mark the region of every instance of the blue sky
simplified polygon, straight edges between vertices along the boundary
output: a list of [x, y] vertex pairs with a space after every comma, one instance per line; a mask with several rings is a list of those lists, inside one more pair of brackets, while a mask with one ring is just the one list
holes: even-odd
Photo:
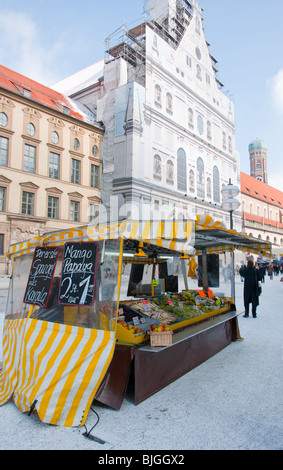
[[[241, 170], [249, 174], [248, 144], [258, 136], [266, 142], [268, 149], [268, 162], [269, 184], [283, 191], [283, 146], [280, 141], [283, 136], [283, 30], [282, 26], [283, 10], [283, 0], [272, 0], [268, 2], [261, 0], [198, 0], [204, 10], [204, 25], [206, 38], [210, 45], [211, 54], [218, 60], [219, 78], [224, 84], [224, 89], [235, 103], [236, 121], [236, 145], [241, 157]], [[105, 3], [95, 0], [6, 0], [1, 0], [0, 23], [1, 38], [0, 49], [0, 63], [39, 82], [50, 85], [87, 66], [104, 58], [105, 38], [125, 23], [129, 25], [143, 16], [144, 0], [109, 0]]]

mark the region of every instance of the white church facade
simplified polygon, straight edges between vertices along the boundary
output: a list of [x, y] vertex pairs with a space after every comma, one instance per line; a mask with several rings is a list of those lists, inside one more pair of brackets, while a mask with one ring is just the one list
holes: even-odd
[[[123, 27], [107, 39], [105, 60], [86, 69], [56, 84], [55, 88], [88, 106], [105, 128], [102, 153], [103, 167], [102, 201], [112, 218], [129, 216], [133, 218], [148, 217], [150, 213], [161, 214], [163, 207], [169, 207], [173, 218], [192, 217], [196, 214], [209, 214], [229, 226], [229, 214], [222, 209], [221, 188], [231, 180], [234, 185], [240, 186], [240, 170], [239, 157], [236, 150], [234, 104], [223, 91], [223, 86], [217, 78], [216, 61], [210, 52], [203, 28], [203, 10], [195, 0], [154, 0], [146, 3], [146, 15], [144, 21], [129, 29]], [[234, 228], [240, 231], [241, 219], [239, 212], [234, 215]]]

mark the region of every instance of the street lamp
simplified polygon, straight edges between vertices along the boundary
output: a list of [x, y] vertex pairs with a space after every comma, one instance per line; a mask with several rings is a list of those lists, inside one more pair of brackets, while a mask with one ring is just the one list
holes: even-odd
[[230, 228], [232, 231], [233, 227], [233, 212], [237, 210], [240, 206], [240, 203], [236, 198], [240, 192], [240, 189], [236, 186], [232, 185], [231, 180], [232, 179], [229, 179], [229, 183], [228, 185], [223, 187], [221, 191], [223, 197], [222, 208], [225, 210], [229, 211], [230, 215]]
[[[222, 206], [223, 209], [229, 211], [230, 215], [230, 230], [233, 230], [233, 212], [237, 210], [240, 206], [240, 202], [235, 198], [240, 194], [240, 189], [236, 186], [232, 185], [230, 178], [229, 180], [229, 184], [223, 187], [221, 191], [223, 197]], [[231, 286], [231, 296], [235, 303], [235, 280], [234, 257], [234, 249], [231, 254], [232, 273]]]

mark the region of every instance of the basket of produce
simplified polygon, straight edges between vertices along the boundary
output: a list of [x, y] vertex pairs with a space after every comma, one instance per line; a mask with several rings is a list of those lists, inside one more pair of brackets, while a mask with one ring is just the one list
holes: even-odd
[[158, 325], [151, 325], [150, 338], [150, 343], [151, 347], [162, 347], [171, 346], [172, 344], [172, 340], [173, 332], [169, 326], [167, 325], [162, 324]]

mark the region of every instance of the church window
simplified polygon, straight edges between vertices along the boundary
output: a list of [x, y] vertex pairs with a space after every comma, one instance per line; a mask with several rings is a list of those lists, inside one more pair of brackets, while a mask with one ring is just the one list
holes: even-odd
[[257, 160], [256, 168], [257, 170], [261, 170], [261, 161], [259, 160]]

